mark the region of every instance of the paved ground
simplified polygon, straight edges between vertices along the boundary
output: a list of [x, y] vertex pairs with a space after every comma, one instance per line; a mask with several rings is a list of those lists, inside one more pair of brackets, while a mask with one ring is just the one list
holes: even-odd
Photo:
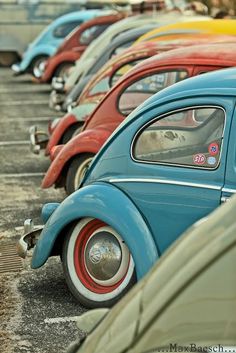
[[[14, 245], [21, 234], [21, 227], [25, 218], [34, 218], [36, 224], [40, 224], [40, 213], [41, 207], [45, 202], [60, 201], [65, 197], [63, 190], [41, 190], [40, 185], [43, 174], [47, 169], [49, 163], [45, 155], [35, 156], [29, 151], [28, 138], [28, 128], [34, 123], [46, 130], [48, 120], [59, 115], [48, 108], [48, 98], [51, 86], [33, 84], [29, 76], [13, 77], [9, 69], [0, 68], [0, 197], [0, 257], [1, 255], [1, 247]], [[16, 260], [17, 264], [16, 269], [9, 268], [8, 272], [0, 274], [0, 353], [55, 353], [64, 352], [69, 343], [80, 334], [75, 326], [74, 317], [81, 314], [85, 309], [80, 306], [69, 293], [65, 283], [59, 258], [51, 258], [47, 265], [38, 270], [30, 270], [30, 259], [21, 263]], [[3, 263], [2, 268], [8, 266]]]

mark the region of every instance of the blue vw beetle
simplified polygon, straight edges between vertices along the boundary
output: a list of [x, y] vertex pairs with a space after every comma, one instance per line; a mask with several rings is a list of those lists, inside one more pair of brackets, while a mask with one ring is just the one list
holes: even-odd
[[22, 62], [12, 65], [12, 69], [16, 75], [22, 74], [26, 72], [32, 73], [33, 75], [37, 77], [38, 69], [39, 65], [43, 62], [50, 56], [54, 55], [57, 49], [67, 35], [75, 28], [79, 26], [84, 22], [89, 20], [97, 16], [101, 15], [101, 10], [85, 10], [74, 12], [61, 16], [55, 20], [41, 32], [41, 34], [29, 45], [27, 50], [24, 52]]
[[136, 280], [142, 278], [165, 251], [190, 225], [207, 215], [236, 192], [236, 141], [235, 137], [236, 123], [235, 103], [236, 95], [236, 69], [227, 69], [201, 75], [178, 83], [154, 95], [133, 111], [112, 135], [94, 160], [85, 174], [82, 184], [79, 189], [68, 197], [60, 204], [47, 204], [43, 207], [42, 215], [45, 225], [43, 230], [34, 228], [31, 220], [26, 221], [26, 232], [19, 242], [18, 253], [24, 257], [28, 249], [34, 246], [37, 241], [32, 260], [32, 268], [38, 268], [44, 264], [51, 255], [61, 254], [66, 281], [71, 291], [80, 302], [89, 307], [110, 306], [122, 296]]

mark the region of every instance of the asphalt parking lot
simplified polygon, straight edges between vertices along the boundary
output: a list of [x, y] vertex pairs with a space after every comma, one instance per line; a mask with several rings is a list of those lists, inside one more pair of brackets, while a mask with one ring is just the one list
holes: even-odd
[[48, 120], [59, 116], [48, 108], [48, 101], [50, 86], [32, 83], [30, 76], [13, 77], [10, 69], [0, 68], [0, 163], [1, 167], [0, 174], [0, 279], [0, 353], [45, 353], [64, 352], [69, 343], [83, 333], [79, 333], [75, 324], [75, 317], [85, 311], [74, 299], [66, 287], [59, 258], [52, 258], [43, 268], [36, 270], [30, 270], [30, 258], [23, 262], [16, 256], [15, 245], [22, 232], [22, 226], [25, 218], [33, 218], [36, 224], [40, 224], [40, 211], [43, 204], [47, 202], [61, 201], [65, 195], [63, 191], [54, 189], [44, 190], [40, 188], [42, 177], [49, 164], [48, 159], [42, 153], [37, 156], [31, 153], [29, 147], [28, 128], [35, 123], [41, 128], [46, 129]]

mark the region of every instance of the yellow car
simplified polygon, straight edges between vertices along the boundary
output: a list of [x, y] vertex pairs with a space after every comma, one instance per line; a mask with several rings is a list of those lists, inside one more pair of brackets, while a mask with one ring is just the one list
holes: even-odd
[[191, 35], [203, 33], [213, 34], [232, 35], [236, 35], [236, 20], [218, 19], [220, 20], [212, 20], [181, 22], [175, 23], [160, 27], [154, 30], [152, 30], [140, 37], [134, 44], [145, 41], [160, 41], [173, 39], [178, 38], [183, 35]]

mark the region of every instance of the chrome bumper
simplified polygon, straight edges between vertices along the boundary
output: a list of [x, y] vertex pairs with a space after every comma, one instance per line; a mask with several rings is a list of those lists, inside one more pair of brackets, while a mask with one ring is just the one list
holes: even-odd
[[35, 154], [39, 154], [40, 150], [45, 148], [48, 142], [49, 138], [47, 133], [42, 131], [38, 131], [36, 126], [32, 126], [29, 128], [30, 140], [30, 147], [31, 151]]
[[64, 103], [65, 98], [65, 94], [57, 92], [56, 90], [52, 90], [51, 95], [50, 93], [49, 103], [49, 107], [57, 111], [61, 111], [63, 103]]
[[17, 64], [13, 64], [11, 67], [11, 68], [13, 71], [14, 75], [20, 75], [22, 72], [19, 64], [15, 63]]
[[26, 219], [24, 223], [24, 234], [20, 239], [17, 244], [17, 253], [20, 257], [25, 258], [27, 255], [28, 250], [29, 250], [35, 246], [38, 238], [43, 228], [43, 226], [34, 227], [34, 224], [32, 219]]
[[52, 89], [59, 93], [65, 92], [64, 91], [64, 86], [65, 82], [63, 78], [59, 77], [53, 77], [51, 87], [52, 85]]

